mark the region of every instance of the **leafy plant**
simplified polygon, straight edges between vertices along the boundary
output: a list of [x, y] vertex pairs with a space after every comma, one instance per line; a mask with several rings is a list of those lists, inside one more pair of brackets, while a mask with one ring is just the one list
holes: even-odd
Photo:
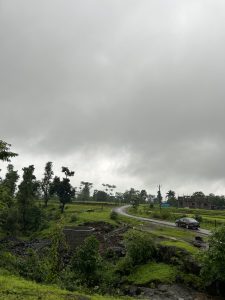
[[211, 237], [209, 239], [209, 247], [208, 251], [205, 252], [203, 256], [201, 254], [202, 262], [202, 266], [201, 275], [204, 280], [206, 284], [210, 284], [215, 281], [217, 280], [221, 281], [225, 283], [225, 226], [222, 226], [215, 230]]
[[125, 236], [125, 245], [127, 250], [127, 254], [132, 260], [134, 265], [135, 265], [147, 262], [149, 259], [153, 259], [154, 256], [155, 258], [156, 251], [156, 247], [154, 242], [151, 237], [147, 234], [142, 232], [136, 231], [129, 231]]
[[110, 214], [110, 219], [115, 220], [119, 219], [118, 218], [118, 213], [114, 211], [113, 210]]
[[72, 269], [75, 273], [76, 277], [80, 279], [81, 283], [86, 284], [89, 286], [92, 286], [96, 284], [99, 280], [98, 272], [101, 267], [101, 259], [99, 253], [99, 243], [95, 236], [91, 236], [87, 238], [86, 238], [83, 245], [80, 246], [76, 251], [73, 257], [72, 262]]

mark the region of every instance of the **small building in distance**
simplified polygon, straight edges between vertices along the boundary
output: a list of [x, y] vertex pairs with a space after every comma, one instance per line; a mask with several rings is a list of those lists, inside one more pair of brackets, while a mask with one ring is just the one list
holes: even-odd
[[212, 210], [218, 208], [209, 200], [211, 199], [207, 196], [203, 197], [191, 196], [179, 196], [178, 199], [178, 208], [184, 208], [201, 209]]

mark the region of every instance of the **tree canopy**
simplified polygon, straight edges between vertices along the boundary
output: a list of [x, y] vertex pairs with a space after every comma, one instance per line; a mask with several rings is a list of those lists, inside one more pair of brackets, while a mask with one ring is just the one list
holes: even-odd
[[0, 160], [5, 161], [6, 161], [10, 162], [10, 158], [17, 156], [19, 154], [10, 151], [11, 144], [8, 143], [2, 140], [0, 140]]

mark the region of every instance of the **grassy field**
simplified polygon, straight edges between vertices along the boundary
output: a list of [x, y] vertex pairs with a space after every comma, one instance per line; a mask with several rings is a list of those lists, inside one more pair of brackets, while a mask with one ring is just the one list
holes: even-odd
[[26, 280], [16, 276], [11, 275], [7, 272], [3, 270], [0, 270], [0, 299], [5, 300], [5, 299], [10, 300], [17, 300], [21, 299], [28, 300], [84, 300], [114, 300], [129, 299], [127, 298], [121, 298], [104, 296], [94, 295], [85, 295], [67, 291], [59, 288], [55, 286], [38, 284], [34, 282]]
[[137, 210], [132, 208], [129, 208], [129, 213], [139, 216], [150, 218], [160, 219], [175, 222], [175, 220], [185, 216], [187, 217], [191, 217], [196, 218], [196, 216], [201, 216], [202, 220], [200, 223], [201, 227], [206, 229], [213, 230], [217, 226], [225, 225], [225, 210], [214, 210], [194, 209], [176, 208], [172, 207], [168, 208], [162, 208], [161, 213], [160, 212], [158, 207], [152, 208], [149, 207], [149, 205], [140, 205]]
[[[53, 200], [44, 211], [49, 221], [44, 228], [30, 238], [49, 238], [56, 224], [60, 223], [64, 226], [76, 226], [83, 223], [90, 222], [106, 222], [117, 227], [121, 223], [127, 223], [131, 227], [148, 232], [156, 242], [166, 246], [174, 246], [178, 248], [187, 250], [191, 254], [196, 254], [199, 250], [194, 248], [190, 243], [194, 238], [195, 233], [190, 231], [177, 228], [163, 227], [143, 222], [124, 216], [118, 215], [118, 220], [112, 220], [110, 217], [111, 212], [114, 205], [110, 204], [94, 203], [72, 203], [67, 205], [64, 213], [60, 214], [59, 203]], [[63, 290], [56, 286], [38, 284], [34, 282], [26, 280], [11, 274], [6, 271], [0, 269], [0, 299], [22, 299], [29, 300], [42, 299], [50, 300], [55, 299], [70, 300], [100, 300], [121, 299], [121, 298], [93, 295], [84, 295]], [[128, 283], [142, 285], [147, 285], [152, 282], [171, 283], [175, 281], [177, 270], [174, 266], [162, 263], [155, 263], [151, 262], [141, 266], [136, 267], [132, 273], [127, 278]]]
[[40, 238], [47, 238], [51, 233], [53, 229], [57, 222], [61, 222], [63, 226], [76, 226], [83, 223], [88, 222], [97, 222], [101, 221], [109, 223], [112, 225], [116, 226], [120, 223], [125, 223], [129, 225], [134, 228], [139, 228], [152, 233], [156, 237], [169, 237], [169, 238], [173, 237], [178, 240], [180, 239], [187, 242], [191, 242], [197, 234], [194, 232], [177, 228], [163, 227], [145, 223], [125, 216], [118, 215], [118, 219], [115, 221], [110, 218], [110, 214], [114, 206], [114, 205], [105, 204], [97, 203], [72, 203], [67, 205], [64, 213], [60, 214], [59, 205], [57, 202], [51, 202], [46, 210], [46, 214], [48, 215], [49, 221], [48, 227], [38, 232], [35, 237]]
[[60, 213], [59, 206], [58, 202], [54, 202], [50, 202], [48, 206], [45, 210], [49, 223], [47, 227], [37, 233], [36, 237], [44, 238], [48, 237], [57, 222], [61, 222], [62, 226], [76, 226], [83, 223], [90, 222], [96, 222], [101, 221], [109, 223], [115, 225], [118, 223], [110, 218], [110, 214], [114, 205], [105, 204], [97, 203], [72, 203], [67, 205], [63, 214]]
[[127, 277], [128, 281], [134, 284], [143, 285], [145, 285], [152, 282], [169, 283], [170, 283], [174, 282], [176, 277], [177, 271], [176, 267], [167, 264], [161, 263], [150, 262], [150, 263], [140, 266], [137, 267], [132, 274]]

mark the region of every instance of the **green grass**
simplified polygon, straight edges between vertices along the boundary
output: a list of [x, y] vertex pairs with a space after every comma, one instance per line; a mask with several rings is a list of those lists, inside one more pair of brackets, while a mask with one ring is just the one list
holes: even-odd
[[[36, 234], [35, 237], [40, 238], [46, 238], [51, 235], [52, 229], [56, 226], [57, 222], [61, 222], [63, 226], [77, 226], [80, 224], [88, 222], [97, 222], [101, 221], [109, 223], [113, 225], [117, 224], [115, 220], [110, 219], [110, 214], [113, 206], [106, 204], [96, 203], [92, 204], [88, 203], [82, 204], [73, 203], [67, 205], [63, 214], [60, 214], [59, 208], [59, 204], [56, 202], [50, 202], [48, 206], [45, 210], [48, 219], [50, 220], [47, 228], [44, 229]], [[73, 216], [76, 216], [76, 220], [73, 222]]]
[[153, 232], [159, 236], [169, 237], [173, 237], [186, 240], [189, 241], [193, 240], [197, 233], [196, 233], [186, 230], [179, 229], [167, 227], [157, 227], [155, 231]]
[[175, 266], [168, 265], [163, 263], [158, 263], [153, 262], [137, 267], [132, 274], [128, 276], [128, 281], [131, 283], [140, 285], [144, 285], [152, 282], [171, 283], [175, 281], [176, 273], [177, 275], [177, 270]]
[[159, 243], [162, 245], [169, 246], [173, 246], [178, 248], [183, 249], [189, 252], [194, 255], [200, 252], [199, 251], [196, 247], [195, 247], [189, 244], [182, 241], [172, 241], [166, 240], [168, 241], [163, 241]]
[[110, 300], [129, 299], [127, 298], [123, 298], [111, 297], [95, 295], [88, 296], [73, 292], [66, 291], [56, 287], [56, 286], [47, 285], [43, 285], [30, 281], [11, 275], [7, 271], [0, 270], [0, 299], [5, 300], [17, 300], [21, 299], [28, 300]]

